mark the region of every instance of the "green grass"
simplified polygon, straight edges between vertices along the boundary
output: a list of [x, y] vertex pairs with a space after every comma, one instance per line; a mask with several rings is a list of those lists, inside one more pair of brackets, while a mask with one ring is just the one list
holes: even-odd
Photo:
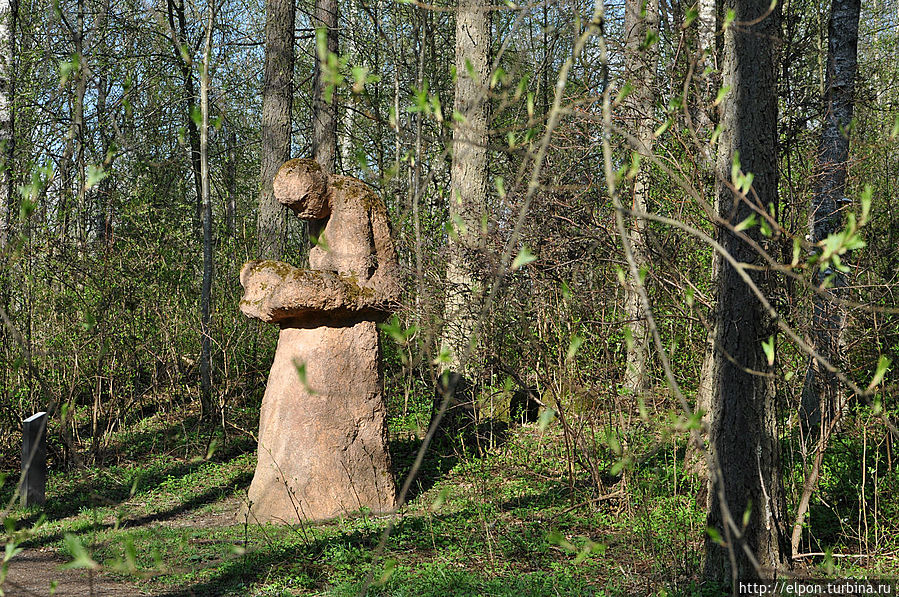
[[[698, 504], [693, 479], [682, 470], [683, 450], [651, 450], [621, 477], [609, 473], [616, 460], [602, 444], [589, 453], [606, 485], [600, 491], [580, 466], [569, 470], [560, 429], [555, 423], [542, 432], [535, 425], [516, 429], [483, 456], [455, 453], [445, 445], [430, 452], [382, 554], [375, 553], [388, 519], [362, 515], [321, 524], [296, 526], [247, 525], [237, 515], [253, 473], [255, 444], [251, 437], [237, 436], [215, 442], [203, 434], [183, 432], [191, 425], [170, 425], [160, 418], [117, 438], [115, 463], [51, 475], [46, 508], [16, 512], [18, 529], [27, 529], [46, 517], [21, 545], [25, 547], [51, 547], [74, 558], [73, 537], [107, 573], [159, 595], [356, 595], [370, 571], [374, 580], [370, 595], [621, 595], [644, 594], [698, 595], [705, 522], [704, 504]], [[420, 442], [401, 431], [390, 447], [399, 475], [407, 474]], [[846, 488], [829, 475], [822, 486], [826, 493]], [[619, 493], [617, 498], [595, 501], [599, 493]], [[835, 563], [846, 573], [853, 564], [844, 561]]]

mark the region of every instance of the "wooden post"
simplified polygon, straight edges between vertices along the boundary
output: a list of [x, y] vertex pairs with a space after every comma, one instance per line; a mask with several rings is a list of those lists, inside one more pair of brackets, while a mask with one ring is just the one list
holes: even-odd
[[20, 491], [23, 506], [35, 504], [43, 504], [45, 500], [45, 490], [47, 475], [46, 452], [46, 434], [47, 412], [38, 412], [23, 421], [22, 474], [22, 481]]

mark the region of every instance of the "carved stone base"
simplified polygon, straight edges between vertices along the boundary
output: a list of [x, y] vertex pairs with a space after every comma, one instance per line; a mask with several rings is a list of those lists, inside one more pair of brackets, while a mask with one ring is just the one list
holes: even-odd
[[324, 520], [366, 509], [376, 513], [389, 511], [396, 506], [396, 493], [387, 446], [386, 411], [379, 368], [380, 350], [376, 323], [362, 320], [339, 327], [282, 327], [261, 410], [257, 467], [249, 491], [249, 522], [293, 523], [302, 520]]

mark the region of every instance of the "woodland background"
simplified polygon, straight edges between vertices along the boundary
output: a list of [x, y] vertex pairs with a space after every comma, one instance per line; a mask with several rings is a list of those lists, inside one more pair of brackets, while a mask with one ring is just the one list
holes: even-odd
[[[889, 575], [896, 565], [895, 411], [889, 366], [899, 352], [895, 299], [899, 225], [893, 208], [899, 137], [899, 6], [890, 0], [814, 2], [632, 0], [604, 5], [573, 1], [435, 4], [371, 0], [251, 1], [17, 0], [0, 9], [0, 145], [3, 149], [0, 278], [0, 453], [9, 494], [19, 463], [20, 421], [37, 410], [48, 410], [52, 476], [43, 530], [26, 531], [38, 512], [7, 509], [25, 531], [7, 526], [10, 545], [55, 545], [88, 567], [79, 545], [125, 565], [118, 572], [154, 571], [143, 587], [204, 584], [197, 594], [286, 594], [376, 586], [391, 595], [463, 586], [472, 593], [532, 592], [691, 593], [734, 578], [768, 577], [772, 566], [817, 575]], [[176, 515], [238, 497], [248, 484], [259, 406], [277, 334], [238, 311], [240, 266], [250, 259], [279, 258], [301, 267], [310, 242], [305, 227], [271, 199], [271, 177], [285, 159], [310, 155], [331, 171], [361, 178], [382, 194], [391, 217], [405, 286], [402, 310], [383, 327], [384, 368], [395, 463], [404, 476], [421, 446], [430, 449], [412, 486], [408, 516], [380, 546], [385, 521], [371, 519], [271, 536], [240, 524], [219, 536], [209, 554], [179, 530], [130, 535], [97, 523], [166, 490], [171, 501], [210, 470], [206, 497], [182, 497]], [[521, 397], [542, 403], [538, 422], [515, 426]], [[465, 391], [435, 393], [445, 370], [464, 374]], [[760, 291], [756, 297], [711, 240], [734, 256]], [[707, 467], [702, 446], [739, 445]], [[429, 424], [446, 410], [445, 435], [430, 445]], [[777, 512], [773, 531], [757, 506], [769, 500]], [[743, 487], [727, 493], [731, 516], [721, 514], [719, 487]], [[729, 404], [756, 414], [720, 417]]]

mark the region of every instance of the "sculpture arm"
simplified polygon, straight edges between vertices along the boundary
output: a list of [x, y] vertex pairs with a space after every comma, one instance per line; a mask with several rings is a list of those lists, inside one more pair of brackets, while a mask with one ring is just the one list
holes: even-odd
[[370, 279], [366, 282], [366, 286], [372, 288], [384, 303], [394, 304], [399, 302], [401, 294], [401, 287], [395, 247], [392, 239], [388, 216], [385, 205], [376, 195], [370, 205], [369, 214], [377, 267]]
[[322, 317], [338, 319], [348, 318], [356, 315], [373, 313], [376, 318], [378, 313], [387, 313], [389, 302], [378, 296], [374, 289], [360, 286], [354, 278], [327, 271], [299, 269], [279, 261], [267, 260], [247, 262], [240, 272], [240, 280], [245, 292], [240, 302], [240, 309], [246, 316], [274, 324], [290, 320], [298, 320]]

